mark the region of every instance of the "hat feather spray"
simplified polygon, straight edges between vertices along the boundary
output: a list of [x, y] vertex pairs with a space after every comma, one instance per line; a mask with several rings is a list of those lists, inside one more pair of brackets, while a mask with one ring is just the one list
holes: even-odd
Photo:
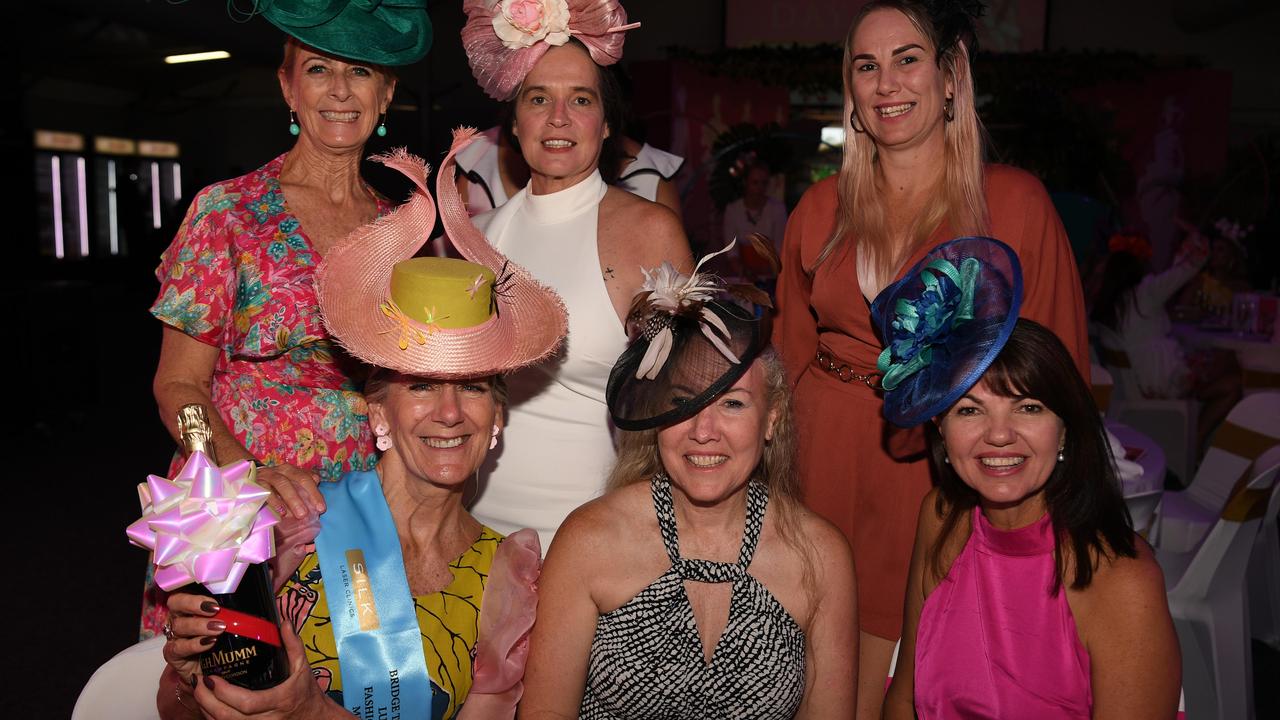
[[[706, 305], [724, 291], [756, 305], [773, 308], [767, 293], [750, 284], [727, 284], [714, 274], [700, 271], [713, 258], [731, 252], [737, 243], [736, 238], [722, 249], [701, 259], [690, 275], [681, 274], [668, 260], [652, 270], [642, 270], [645, 279], [628, 312], [628, 324], [632, 335], [643, 335], [650, 344], [636, 370], [635, 379], [654, 379], [666, 363], [674, 343], [672, 328], [677, 315], [695, 319], [706, 339], [734, 365], [740, 361], [726, 343], [731, 334], [724, 321]], [[749, 238], [755, 248], [776, 267], [779, 263], [771, 243], [760, 234], [754, 232]]]

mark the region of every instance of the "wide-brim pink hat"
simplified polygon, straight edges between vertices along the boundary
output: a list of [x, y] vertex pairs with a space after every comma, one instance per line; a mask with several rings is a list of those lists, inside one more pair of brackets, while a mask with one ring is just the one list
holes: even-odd
[[[535, 280], [529, 272], [494, 249], [470, 221], [452, 182], [438, 181], [438, 194], [452, 191], [449, 199], [457, 208], [446, 208], [442, 197], [441, 218], [454, 245], [467, 260], [490, 269], [498, 279], [490, 289], [496, 308], [487, 320], [469, 327], [445, 328], [408, 317], [391, 303], [391, 283], [394, 266], [414, 257], [433, 231], [437, 211], [425, 184], [430, 170], [423, 160], [400, 149], [373, 159], [405, 174], [415, 185], [411, 198], [389, 214], [353, 232], [325, 255], [315, 277], [320, 306], [327, 329], [351, 354], [371, 364], [412, 375], [449, 379], [476, 377], [506, 373], [540, 361], [556, 351], [567, 332], [567, 315], [563, 302], [553, 290]], [[455, 132], [455, 142], [439, 176], [453, 178], [452, 171], [445, 173], [457, 151], [468, 143], [475, 130]]]
[[550, 47], [562, 45], [574, 37], [585, 45], [596, 65], [608, 66], [622, 59], [625, 31], [639, 27], [640, 23], [628, 23], [626, 11], [617, 0], [465, 0], [462, 7], [468, 18], [460, 34], [473, 75], [486, 94], [499, 102], [512, 99], [527, 74]]

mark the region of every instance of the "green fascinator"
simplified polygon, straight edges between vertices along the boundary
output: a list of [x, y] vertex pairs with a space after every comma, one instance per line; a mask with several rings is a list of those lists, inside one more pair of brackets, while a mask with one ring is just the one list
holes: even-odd
[[412, 64], [424, 57], [432, 44], [432, 26], [426, 10], [426, 0], [254, 0], [254, 8], [249, 14], [262, 16], [281, 30], [307, 45], [341, 57], [379, 65], [398, 66]]

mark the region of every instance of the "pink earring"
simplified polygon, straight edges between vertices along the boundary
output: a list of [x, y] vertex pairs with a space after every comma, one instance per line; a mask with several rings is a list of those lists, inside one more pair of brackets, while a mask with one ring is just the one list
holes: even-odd
[[498, 436], [500, 432], [500, 428], [496, 423], [493, 427], [491, 441], [489, 447], [490, 451], [491, 450], [497, 447], [498, 441]]
[[376, 437], [375, 444], [378, 450], [385, 452], [391, 448], [393, 444], [392, 440], [389, 436], [389, 428], [384, 424], [379, 424], [372, 429]]

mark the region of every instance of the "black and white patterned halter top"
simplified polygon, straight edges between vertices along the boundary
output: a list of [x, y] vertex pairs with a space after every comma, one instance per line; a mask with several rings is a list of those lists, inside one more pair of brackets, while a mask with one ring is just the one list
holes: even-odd
[[[749, 483], [743, 544], [736, 564], [681, 558], [670, 484], [664, 475], [651, 480], [652, 498], [672, 567], [623, 606], [599, 618], [590, 653], [590, 662], [580, 717], [591, 720], [651, 720], [752, 718], [762, 720], [792, 718], [804, 695], [806, 640], [803, 631], [773, 595], [747, 572], [756, 549], [768, 503], [768, 491], [761, 483]], [[712, 583], [733, 582], [727, 625], [717, 643], [710, 664], [705, 662], [694, 614], [685, 591], [684, 580]]]

